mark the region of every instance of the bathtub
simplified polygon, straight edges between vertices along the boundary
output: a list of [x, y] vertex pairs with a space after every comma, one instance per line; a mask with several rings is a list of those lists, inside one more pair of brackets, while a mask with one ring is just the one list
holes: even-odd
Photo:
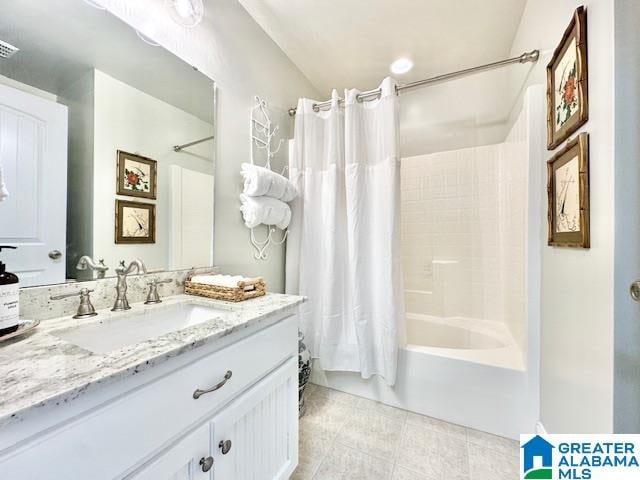
[[537, 419], [531, 414], [535, 390], [531, 387], [522, 352], [503, 322], [458, 317], [440, 318], [422, 314], [406, 313], [407, 344], [399, 353], [396, 385], [391, 388], [378, 378], [363, 380], [358, 373], [322, 371], [320, 362], [314, 362], [311, 381], [326, 386], [404, 409], [480, 430], [516, 439], [519, 434], [531, 431]]
[[431, 355], [442, 356], [500, 367], [521, 370], [525, 369], [523, 352], [518, 346], [504, 323], [495, 321], [457, 317], [440, 318], [434, 316], [412, 313], [406, 314], [407, 344], [406, 349]]

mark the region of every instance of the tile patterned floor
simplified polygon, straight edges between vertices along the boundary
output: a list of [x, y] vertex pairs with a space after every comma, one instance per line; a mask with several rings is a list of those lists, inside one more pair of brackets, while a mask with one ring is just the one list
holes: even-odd
[[362, 398], [311, 384], [307, 396], [307, 412], [300, 422], [300, 442], [299, 465], [291, 480], [442, 480], [512, 480], [518, 477], [519, 455], [518, 442], [398, 409]]

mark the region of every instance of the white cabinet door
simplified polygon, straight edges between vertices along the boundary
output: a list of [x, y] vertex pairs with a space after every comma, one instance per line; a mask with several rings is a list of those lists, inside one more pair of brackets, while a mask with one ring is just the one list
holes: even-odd
[[207, 463], [211, 461], [210, 450], [210, 424], [207, 422], [158, 457], [150, 464], [131, 477], [136, 480], [210, 480], [213, 470], [213, 466], [209, 467]]
[[3, 250], [2, 257], [9, 270], [20, 277], [21, 286], [27, 286], [63, 282], [65, 278], [67, 175], [67, 107], [46, 99], [0, 84], [0, 161], [9, 195], [4, 201], [0, 201], [0, 244], [18, 246], [18, 251]]
[[292, 358], [263, 380], [250, 389], [222, 411], [212, 422], [214, 469], [214, 480], [288, 480], [297, 465], [298, 455], [298, 423], [297, 390], [298, 374], [297, 359]]

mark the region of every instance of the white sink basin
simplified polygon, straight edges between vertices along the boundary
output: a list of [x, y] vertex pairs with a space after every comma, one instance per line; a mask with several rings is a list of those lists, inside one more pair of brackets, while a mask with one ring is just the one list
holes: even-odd
[[103, 323], [90, 324], [52, 333], [57, 337], [63, 340], [95, 353], [104, 354], [128, 345], [132, 345], [199, 324], [220, 317], [230, 312], [225, 309], [194, 304], [184, 303], [159, 308], [143, 313], [125, 313], [124, 315], [109, 319]]

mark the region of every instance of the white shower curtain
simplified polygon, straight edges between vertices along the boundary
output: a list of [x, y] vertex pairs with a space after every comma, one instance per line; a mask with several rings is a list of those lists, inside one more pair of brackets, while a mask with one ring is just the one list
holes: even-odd
[[394, 81], [388, 77], [381, 85], [382, 93], [379, 100], [358, 102], [358, 90], [345, 91], [345, 106], [339, 106], [337, 91], [333, 91], [331, 108], [327, 111], [313, 112], [314, 100], [300, 99], [296, 116], [293, 156], [290, 160], [290, 176], [301, 193], [292, 205], [293, 214], [287, 244], [287, 292], [308, 296], [309, 301], [301, 307], [301, 327], [313, 358], [317, 358], [323, 370], [359, 371], [364, 379], [379, 374], [390, 385], [395, 384], [400, 324], [404, 325], [400, 249], [400, 175], [398, 129], [398, 106]]

